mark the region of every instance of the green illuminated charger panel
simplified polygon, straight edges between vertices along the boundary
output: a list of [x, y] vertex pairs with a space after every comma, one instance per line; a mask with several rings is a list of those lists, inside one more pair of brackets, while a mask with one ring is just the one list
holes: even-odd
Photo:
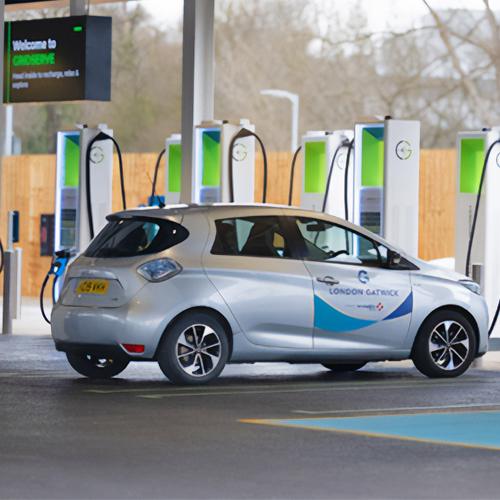
[[459, 188], [461, 193], [466, 194], [477, 194], [479, 187], [485, 155], [484, 150], [485, 146], [483, 138], [465, 138], [460, 141], [460, 177]]
[[221, 169], [221, 146], [220, 142], [221, 138], [221, 134], [220, 130], [208, 130], [203, 132], [202, 137], [202, 174], [201, 185], [207, 187], [214, 187], [220, 185]]
[[309, 141], [305, 143], [304, 150], [304, 191], [307, 193], [324, 193], [326, 189], [326, 172], [325, 168], [326, 158], [326, 145], [325, 141]]
[[170, 144], [168, 151], [168, 191], [172, 193], [180, 193], [181, 191], [182, 161], [181, 150], [182, 147], [181, 144]]
[[362, 158], [361, 185], [364, 187], [383, 187], [384, 177], [384, 127], [367, 127], [362, 129]]

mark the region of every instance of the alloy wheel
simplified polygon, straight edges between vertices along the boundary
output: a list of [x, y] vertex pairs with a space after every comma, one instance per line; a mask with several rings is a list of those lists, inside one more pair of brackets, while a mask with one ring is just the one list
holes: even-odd
[[202, 377], [211, 373], [218, 365], [222, 355], [222, 350], [221, 341], [217, 333], [210, 326], [201, 324], [196, 324], [185, 329], [177, 339], [175, 350], [178, 364], [185, 373], [193, 377]]
[[469, 335], [466, 329], [459, 323], [455, 321], [449, 320], [440, 323], [434, 328], [429, 338], [429, 352], [434, 363], [442, 369], [449, 371], [459, 368], [465, 361], [469, 353], [470, 345]]

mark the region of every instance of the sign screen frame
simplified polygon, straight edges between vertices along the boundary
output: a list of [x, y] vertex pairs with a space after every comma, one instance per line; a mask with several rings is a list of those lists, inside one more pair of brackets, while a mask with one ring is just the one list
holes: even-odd
[[5, 22], [4, 63], [4, 81], [3, 102], [7, 104], [24, 103], [92, 100], [103, 101], [110, 101], [111, 93], [111, 40], [112, 18], [101, 16], [72, 16], [68, 17], [10, 22]]

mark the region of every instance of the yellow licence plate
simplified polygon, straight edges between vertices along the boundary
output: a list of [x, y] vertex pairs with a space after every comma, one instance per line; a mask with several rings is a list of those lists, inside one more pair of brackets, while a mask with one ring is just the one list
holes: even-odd
[[86, 293], [89, 294], [98, 294], [103, 295], [107, 292], [109, 285], [109, 281], [105, 280], [91, 279], [86, 280], [80, 280], [76, 288], [75, 293], [80, 294]]

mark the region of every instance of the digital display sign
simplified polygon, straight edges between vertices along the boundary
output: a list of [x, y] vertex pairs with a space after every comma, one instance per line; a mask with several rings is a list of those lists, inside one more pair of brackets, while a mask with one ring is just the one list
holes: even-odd
[[73, 16], [69, 17], [10, 22], [5, 23], [4, 63], [4, 103], [48, 102], [90, 100], [109, 101], [111, 84], [111, 17], [91, 16]]
[[35, 3], [45, 1], [47, 0], [5, 0], [5, 5], [11, 5], [27, 3]]

